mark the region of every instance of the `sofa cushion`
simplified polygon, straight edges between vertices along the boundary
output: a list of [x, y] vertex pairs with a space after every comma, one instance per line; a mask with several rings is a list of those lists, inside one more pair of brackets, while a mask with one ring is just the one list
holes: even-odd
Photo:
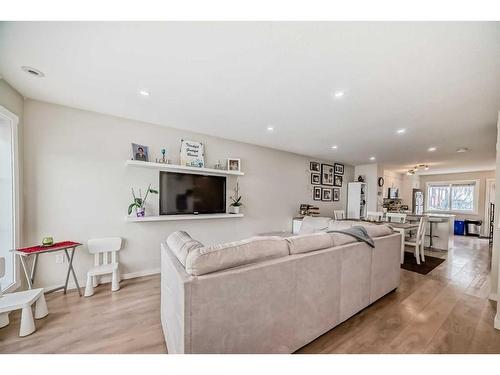
[[250, 264], [260, 262], [271, 259], [288, 256], [289, 254], [288, 242], [284, 239], [280, 237], [255, 237], [248, 239], [229, 243], [197, 248], [189, 252], [186, 259], [186, 272], [192, 275], [198, 276], [226, 269]]
[[326, 217], [317, 217], [305, 216], [302, 221], [299, 232], [299, 235], [305, 234], [309, 234], [326, 230], [328, 228], [329, 224], [333, 219]]
[[203, 247], [203, 244], [198, 241], [193, 239], [187, 232], [183, 231], [177, 231], [168, 236], [166, 242], [169, 247], [182, 265], [186, 268], [186, 259], [189, 252], [195, 249]]
[[290, 254], [295, 254], [308, 252], [328, 248], [333, 246], [333, 242], [330, 235], [326, 233], [321, 232], [319, 233], [308, 234], [290, 237], [286, 239], [289, 246]]

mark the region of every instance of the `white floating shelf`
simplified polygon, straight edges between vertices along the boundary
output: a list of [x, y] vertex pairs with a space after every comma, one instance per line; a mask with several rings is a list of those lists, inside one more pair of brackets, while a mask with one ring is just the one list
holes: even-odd
[[126, 166], [155, 169], [159, 170], [177, 172], [184, 172], [196, 174], [224, 175], [243, 176], [244, 172], [236, 171], [222, 170], [210, 168], [202, 168], [185, 166], [170, 164], [152, 162], [148, 162], [133, 160], [126, 160]]
[[166, 221], [193, 220], [212, 219], [221, 219], [240, 218], [245, 216], [242, 214], [229, 214], [226, 213], [222, 214], [200, 214], [196, 215], [192, 214], [182, 215], [170, 215], [150, 216], [140, 217], [126, 216], [125, 219], [128, 222], [143, 222]]

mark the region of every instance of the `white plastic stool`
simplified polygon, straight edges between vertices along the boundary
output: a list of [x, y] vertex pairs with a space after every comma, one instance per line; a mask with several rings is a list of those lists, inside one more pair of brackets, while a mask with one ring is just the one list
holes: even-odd
[[[43, 289], [31, 289], [26, 291], [3, 294], [2, 293], [0, 284], [0, 328], [7, 326], [10, 322], [9, 317], [10, 312], [20, 309], [22, 310], [19, 337], [27, 336], [36, 330], [31, 306], [35, 302], [35, 318], [40, 319], [48, 315], [48, 310], [44, 296]], [[0, 279], [5, 275], [5, 259], [0, 256]]]
[[[119, 265], [117, 256], [117, 252], [121, 249], [122, 243], [122, 239], [119, 237], [111, 237], [113, 238], [92, 239], [88, 241], [88, 248], [90, 253], [94, 255], [94, 267], [87, 272], [87, 281], [84, 296], [87, 297], [94, 295], [94, 288], [100, 284], [100, 276], [108, 274], [112, 274], [111, 290], [114, 292], [120, 289], [119, 283], [120, 281]], [[111, 252], [111, 261], [108, 257]]]
[[48, 315], [48, 311], [42, 288], [37, 289], [32, 289], [24, 291], [5, 294], [0, 298], [0, 328], [9, 324], [9, 313], [15, 310], [22, 309], [19, 337], [27, 336], [35, 331], [35, 324], [33, 319], [32, 304], [35, 303], [35, 318], [40, 319]]

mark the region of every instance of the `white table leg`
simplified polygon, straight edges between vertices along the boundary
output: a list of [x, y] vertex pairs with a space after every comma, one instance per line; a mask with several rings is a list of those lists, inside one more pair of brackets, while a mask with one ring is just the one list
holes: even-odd
[[0, 328], [7, 326], [9, 323], [9, 313], [7, 312], [0, 314]]
[[395, 228], [393, 229], [401, 234], [401, 264], [405, 263], [404, 262], [404, 258], [405, 242], [405, 236], [404, 229], [400, 228]]
[[35, 304], [35, 319], [39, 319], [43, 318], [48, 315], [48, 310], [45, 299], [43, 294], [42, 294]]
[[35, 326], [32, 311], [31, 306], [30, 306], [22, 308], [21, 320], [19, 336], [23, 337], [29, 335], [35, 331]]

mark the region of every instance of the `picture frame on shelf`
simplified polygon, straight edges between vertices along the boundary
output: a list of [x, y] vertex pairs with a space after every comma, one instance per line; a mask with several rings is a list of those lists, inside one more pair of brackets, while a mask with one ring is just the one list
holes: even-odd
[[321, 177], [320, 173], [311, 173], [311, 184], [314, 185], [320, 185], [321, 183]]
[[311, 163], [310, 161], [310, 171], [316, 172], [320, 172], [321, 171], [320, 168], [320, 163], [312, 161]]
[[329, 164], [321, 164], [321, 185], [332, 186], [334, 186], [334, 166]]
[[333, 201], [335, 202], [340, 201], [340, 188], [333, 188]]
[[334, 182], [333, 186], [338, 187], [342, 187], [343, 179], [343, 177], [339, 175], [334, 175]]
[[181, 139], [180, 158], [180, 164], [183, 166], [197, 167], [202, 168], [205, 166], [204, 155], [204, 144], [201, 142], [192, 141]]
[[332, 201], [333, 199], [333, 189], [331, 188], [322, 188], [322, 195], [321, 200], [324, 201]]
[[334, 166], [334, 174], [341, 175], [345, 174], [344, 173], [344, 165], [339, 163], [335, 163]]
[[149, 147], [147, 146], [134, 143], [131, 144], [132, 148], [132, 159], [134, 160], [148, 162], [149, 160]]
[[322, 199], [322, 188], [320, 187], [315, 186], [314, 188], [313, 186], [313, 200], [318, 201]]
[[227, 161], [227, 170], [230, 171], [235, 171], [240, 172], [241, 170], [241, 161], [240, 159], [232, 158], [228, 158]]

